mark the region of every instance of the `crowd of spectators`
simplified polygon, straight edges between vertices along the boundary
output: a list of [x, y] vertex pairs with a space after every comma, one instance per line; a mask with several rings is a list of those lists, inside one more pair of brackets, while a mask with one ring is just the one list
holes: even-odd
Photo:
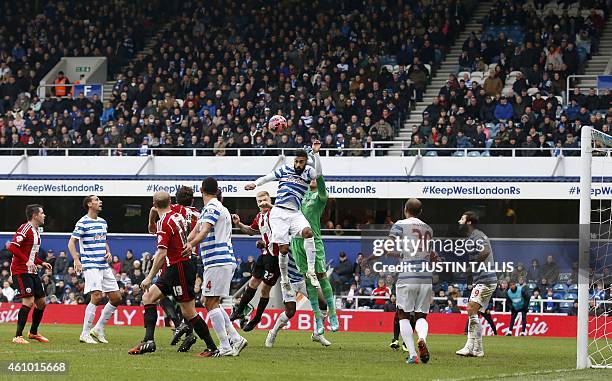
[[[571, 272], [562, 273], [552, 254], [544, 259], [542, 266], [539, 259], [534, 259], [529, 267], [525, 267], [522, 263], [518, 263], [510, 273], [498, 273], [498, 286], [493, 296], [498, 301], [491, 301], [489, 309], [493, 311], [504, 311], [509, 311], [508, 289], [513, 283], [524, 289], [527, 295], [531, 297], [528, 308], [528, 312], [561, 313], [572, 315], [577, 313], [578, 267], [577, 263], [572, 264]], [[341, 295], [343, 308], [381, 309], [387, 311], [395, 311], [397, 273], [375, 272], [374, 265], [381, 257], [366, 257], [359, 252], [354, 263], [350, 261], [345, 253], [341, 252], [337, 260], [333, 265], [333, 271], [330, 278], [336, 295]], [[467, 283], [467, 274], [438, 273], [433, 275], [433, 293], [434, 299], [429, 312], [448, 313], [460, 313], [459, 303], [461, 299], [469, 298], [474, 285]], [[612, 311], [612, 305], [597, 303], [611, 298], [612, 276], [609, 268], [603, 268], [601, 275], [591, 272], [590, 277], [597, 280], [590, 289], [589, 297], [593, 304], [590, 313], [599, 315]]]
[[[49, 148], [112, 148], [112, 155], [146, 155], [156, 148], [207, 148], [201, 155], [235, 155], [233, 148], [250, 148], [253, 155], [275, 155], [280, 148], [300, 148], [319, 138], [334, 155], [362, 155], [372, 142], [392, 140], [415, 101], [420, 100], [424, 89], [465, 20], [467, 0], [403, 2], [392, 0], [373, 2], [322, 0], [308, 3], [291, 1], [261, 2], [261, 7], [247, 7], [243, 2], [182, 2], [176, 16], [168, 19], [161, 37], [151, 53], [128, 61], [125, 69], [119, 73], [109, 101], [103, 104], [100, 99], [58, 99], [54, 97], [18, 99], [23, 89], [15, 89], [5, 101], [6, 116], [0, 128], [0, 148], [11, 148], [16, 155], [29, 148], [28, 153], [48, 155], [61, 154]], [[287, 130], [268, 131], [267, 121], [273, 114], [283, 114], [288, 120]], [[94, 34], [100, 29], [117, 38], [137, 34], [133, 29], [108, 31], [105, 17], [94, 28]], [[107, 47], [124, 46], [124, 41], [101, 36]], [[116, 12], [103, 7], [108, 12], [131, 13], [132, 7]], [[14, 49], [14, 38], [8, 41], [6, 49]], [[62, 19], [68, 17], [56, 9], [54, 15]], [[399, 65], [399, 70], [389, 71], [386, 65]], [[99, 154], [95, 149], [75, 154]], [[136, 36], [129, 52], [137, 50]], [[87, 52], [100, 48], [93, 45]]]
[[[457, 74], [450, 74], [446, 83], [423, 113], [423, 123], [412, 127], [411, 148], [421, 148], [423, 154], [429, 148], [473, 148], [475, 152], [484, 152], [483, 148], [491, 148], [485, 154], [493, 156], [510, 156], [513, 152], [499, 148], [516, 148], [516, 154], [524, 156], [578, 155], [579, 140], [580, 128], [586, 124], [609, 134], [612, 121], [612, 94], [608, 88], [597, 94], [594, 88], [579, 88], [575, 81], [570, 81], [574, 90], [566, 95], [566, 76], [581, 73], [587, 60], [597, 51], [605, 22], [609, 15], [610, 4], [608, 0], [580, 2], [585, 8], [577, 8], [571, 15], [566, 8], [559, 17], [551, 8], [548, 12], [538, 11], [525, 1], [507, 0], [496, 0], [484, 23], [484, 27], [511, 25], [518, 29], [523, 41], [516, 41], [501, 32], [494, 38], [487, 34], [479, 36], [474, 32], [464, 41]], [[437, 151], [437, 155], [452, 155], [454, 150]], [[583, 15], [582, 9], [587, 10], [588, 15]], [[409, 152], [415, 154], [417, 149]]]

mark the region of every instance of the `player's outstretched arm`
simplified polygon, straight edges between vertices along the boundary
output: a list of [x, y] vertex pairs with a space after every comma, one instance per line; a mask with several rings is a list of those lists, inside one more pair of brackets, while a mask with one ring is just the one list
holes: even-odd
[[321, 147], [321, 142], [317, 140], [312, 143], [314, 165], [315, 173], [315, 177], [318, 178], [323, 175], [322, 174], [322, 167], [320, 159], [319, 151]]
[[251, 227], [241, 222], [240, 219], [239, 215], [235, 214], [232, 214], [232, 221], [240, 230], [243, 234], [246, 234], [250, 236], [257, 234], [259, 232], [255, 230]]
[[82, 272], [82, 265], [80, 261], [80, 256], [77, 250], [76, 246], [77, 238], [73, 237], [72, 236], [69, 240], [68, 244], [68, 248], [71, 255], [73, 259], [75, 272], [76, 271], [78, 273]]
[[250, 183], [246, 185], [245, 186], [245, 190], [252, 190], [259, 186], [263, 185], [264, 184], [275, 180], [279, 178], [281, 176], [277, 176], [277, 171], [273, 171], [264, 176], [257, 178], [254, 183]]
[[321, 201], [326, 202], [328, 198], [328, 194], [326, 188], [325, 181], [323, 176], [319, 176], [316, 180], [318, 197]]

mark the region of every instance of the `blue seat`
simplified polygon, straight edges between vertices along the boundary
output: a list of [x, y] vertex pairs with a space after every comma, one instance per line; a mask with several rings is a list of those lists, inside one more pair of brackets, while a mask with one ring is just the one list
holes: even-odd
[[483, 157], [489, 157], [491, 156], [489, 151], [485, 151], [480, 155]]
[[566, 285], [561, 283], [560, 283], [553, 285], [553, 291], [559, 291], [566, 292], [568, 289]]
[[528, 283], [528, 285], [529, 291], [533, 292], [533, 290], [538, 286], [534, 283]]
[[571, 300], [569, 299], [574, 300], [578, 298], [578, 294], [573, 292], [568, 292], [567, 294], [566, 292], [565, 299]]
[[565, 299], [566, 297], [566, 293], [564, 292], [554, 292], [553, 295], [553, 299]]
[[455, 152], [451, 155], [453, 156], [458, 157], [464, 157], [465, 155], [464, 151], [462, 150], [460, 150]]
[[425, 155], [426, 156], [428, 156], [433, 157], [438, 156], [438, 155], [436, 151], [427, 151]]
[[467, 156], [470, 157], [479, 157], [482, 155], [477, 151], [469, 151]]
[[568, 291], [574, 293], [574, 292], [577, 293], [578, 291], [578, 286], [577, 284], [573, 284], [568, 287]]
[[[493, 139], [487, 139], [485, 145], [485, 146], [487, 149], [491, 147], [493, 142]], [[482, 157], [482, 154], [481, 155]]]

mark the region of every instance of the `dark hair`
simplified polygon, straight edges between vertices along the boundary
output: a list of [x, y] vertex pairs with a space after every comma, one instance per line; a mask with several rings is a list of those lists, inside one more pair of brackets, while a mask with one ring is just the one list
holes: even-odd
[[301, 157], [308, 158], [308, 155], [306, 151], [302, 149], [298, 149], [296, 152], [296, 157]]
[[223, 196], [221, 188], [218, 188], [216, 195], [217, 199], [222, 203], [223, 203]]
[[411, 198], [406, 201], [405, 206], [405, 211], [407, 211], [411, 215], [415, 217], [418, 217], [422, 212], [422, 205], [421, 201], [415, 198]]
[[177, 204], [185, 206], [191, 206], [193, 202], [193, 196], [194, 192], [192, 187], [182, 186], [176, 193], [176, 200]]
[[477, 214], [473, 211], [467, 211], [462, 214], [466, 216], [466, 222], [470, 222], [472, 225], [476, 225], [479, 223], [479, 219]]
[[209, 195], [215, 195], [216, 197], [219, 188], [218, 187], [218, 183], [216, 179], [212, 177], [208, 177], [203, 180], [202, 185], [202, 192]]
[[32, 204], [26, 206], [25, 212], [27, 220], [29, 221], [33, 218], [34, 214], [38, 214], [43, 207], [43, 206], [39, 204]]
[[88, 205], [90, 201], [91, 202], [93, 197], [95, 197], [95, 195], [88, 195], [90, 196], [86, 196], [83, 200], [83, 206], [86, 211], [87, 209], [88, 211], [89, 207]]

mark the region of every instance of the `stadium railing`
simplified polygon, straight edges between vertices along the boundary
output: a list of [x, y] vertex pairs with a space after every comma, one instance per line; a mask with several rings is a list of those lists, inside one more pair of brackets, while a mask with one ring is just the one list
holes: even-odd
[[[298, 148], [167, 148], [163, 147], [123, 148], [110, 147], [96, 148], [42, 148], [16, 147], [14, 148], [0, 148], [0, 155], [51, 156], [194, 156], [271, 156], [284, 155], [291, 156]], [[538, 153], [541, 148], [417, 148], [403, 147], [399, 148], [375, 147], [354, 149], [348, 148], [321, 148], [321, 156], [332, 157], [336, 156], [367, 157], [383, 156], [389, 153], [398, 153], [402, 156], [453, 157], [485, 157], [494, 156], [517, 157], [531, 157], [536, 156], [524, 154], [530, 152]], [[549, 152], [551, 157], [568, 156], [579, 156], [580, 148], [551, 148], [544, 150]], [[612, 149], [607, 149], [606, 156], [612, 156]], [[353, 155], [349, 154], [356, 151], [361, 154]], [[225, 152], [225, 155], [217, 155], [217, 152]], [[391, 142], [385, 142], [386, 146]]]
[[[567, 313], [557, 312], [544, 312], [544, 303], [552, 303], [559, 304], [558, 311], [563, 311], [563, 306], [568, 304], [570, 305], [564, 308], [571, 308], [574, 302], [574, 299], [537, 299], [531, 298], [530, 304], [535, 303], [539, 304], [539, 314], [562, 315], [568, 315]], [[350, 303], [350, 308], [342, 308], [346, 310], [361, 310], [359, 303], [360, 300], [366, 300], [371, 301], [383, 299], [384, 300], [389, 300], [388, 297], [381, 296], [359, 295], [346, 295], [342, 296], [337, 296], [337, 297]], [[495, 304], [500, 303], [502, 307], [502, 311], [492, 311], [495, 312], [508, 313], [509, 309], [506, 305], [506, 298], [492, 298], [492, 302]], [[610, 312], [612, 315], [612, 301], [606, 300], [595, 300], [596, 304], [596, 307], [609, 305]], [[444, 302], [449, 299], [446, 297], [433, 297], [433, 301], [440, 301]], [[381, 309], [373, 309], [369, 308], [366, 310], [377, 311], [384, 311]], [[453, 299], [457, 301], [461, 299], [467, 299], [467, 297], [462, 297]], [[343, 305], [347, 305], [344, 302]]]

